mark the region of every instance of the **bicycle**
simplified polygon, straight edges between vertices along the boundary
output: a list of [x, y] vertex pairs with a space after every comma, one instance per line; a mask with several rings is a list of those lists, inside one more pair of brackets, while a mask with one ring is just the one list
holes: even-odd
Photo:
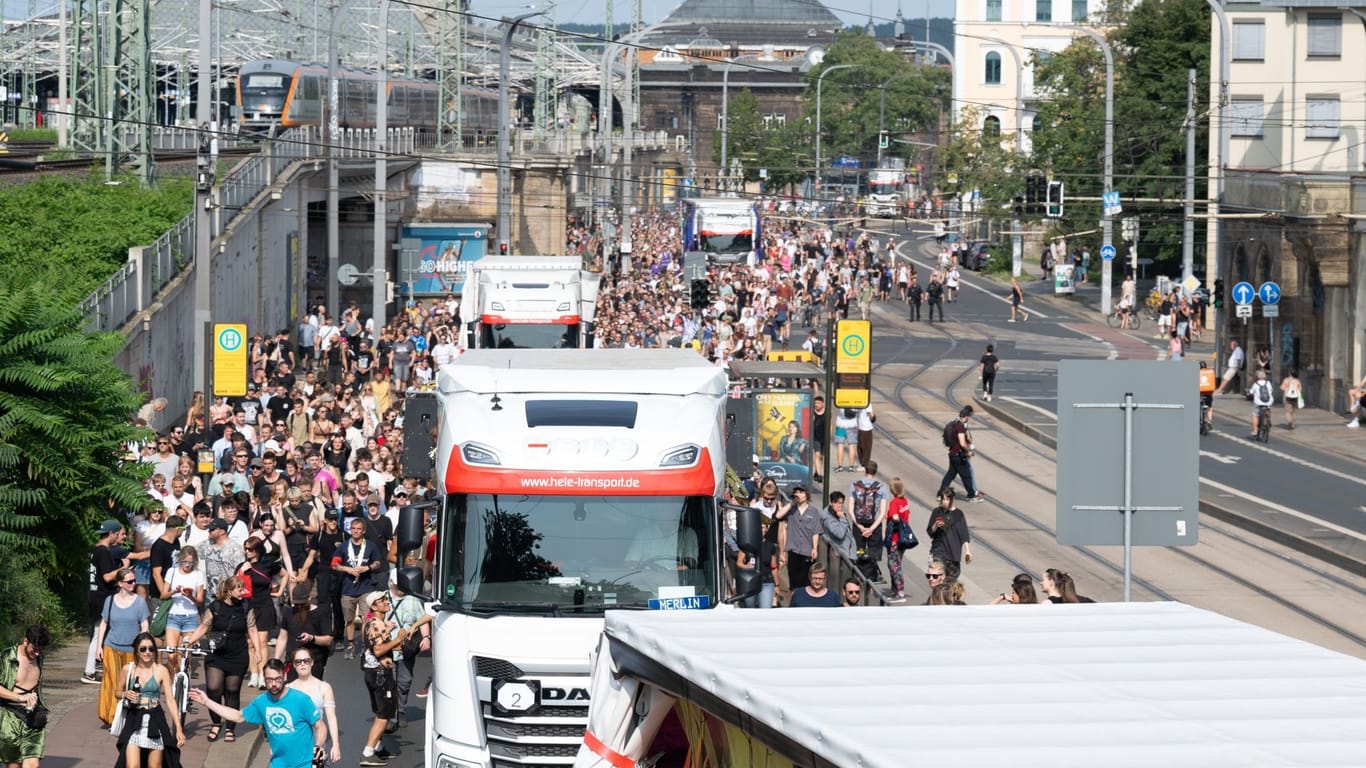
[[1132, 309], [1126, 310], [1118, 306], [1106, 317], [1107, 325], [1112, 328], [1123, 328], [1123, 314], [1127, 311], [1129, 318], [1128, 330], [1136, 330], [1140, 328], [1141, 324], [1140, 314], [1133, 311]]
[[172, 688], [170, 692], [170, 697], [181, 716], [185, 715], [189, 707], [188, 692], [191, 686], [191, 678], [189, 672], [189, 662], [191, 656], [205, 656], [209, 653], [196, 646], [173, 646], [159, 649], [162, 653], [179, 655], [179, 666], [172, 679]]
[[1258, 406], [1258, 427], [1256, 437], [1259, 442], [1268, 443], [1271, 429], [1271, 406]]

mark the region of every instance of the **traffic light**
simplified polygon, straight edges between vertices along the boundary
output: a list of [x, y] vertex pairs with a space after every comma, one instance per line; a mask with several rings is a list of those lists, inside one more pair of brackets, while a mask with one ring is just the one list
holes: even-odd
[[500, 255], [508, 255], [509, 247], [507, 242], [500, 242], [499, 249]]
[[691, 286], [690, 306], [695, 310], [703, 310], [710, 304], [710, 289], [707, 279], [692, 279]]
[[1221, 276], [1215, 279], [1214, 284], [1212, 304], [1217, 309], [1221, 309], [1224, 304], [1224, 282]]
[[1060, 181], [1050, 180], [1047, 182], [1046, 197], [1046, 216], [1053, 218], [1060, 218], [1063, 216], [1064, 204], [1064, 182]]
[[1029, 214], [1038, 214], [1044, 212], [1044, 207], [1047, 201], [1048, 187], [1048, 179], [1041, 174], [1031, 173], [1026, 178], [1025, 203], [1026, 201], [1025, 212]]
[[881, 131], [879, 135], [879, 149], [887, 149], [890, 145], [889, 133], [886, 131]]
[[1014, 212], [1016, 217], [1019, 218], [1024, 216], [1026, 212], [1026, 198], [1022, 196], [1016, 196], [1014, 199]]

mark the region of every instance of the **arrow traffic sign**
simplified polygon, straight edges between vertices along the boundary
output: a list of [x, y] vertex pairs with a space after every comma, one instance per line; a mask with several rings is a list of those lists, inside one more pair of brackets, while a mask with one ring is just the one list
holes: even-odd
[[1268, 281], [1261, 284], [1257, 291], [1257, 295], [1263, 304], [1268, 305], [1273, 305], [1277, 304], [1281, 295], [1281, 292], [1278, 284], [1272, 281]]
[[1104, 261], [1112, 261], [1116, 255], [1116, 248], [1111, 244], [1104, 244], [1100, 249], [1100, 255]]
[[1231, 294], [1236, 304], [1243, 305], [1250, 305], [1256, 293], [1252, 285], [1248, 282], [1242, 281], [1233, 286]]

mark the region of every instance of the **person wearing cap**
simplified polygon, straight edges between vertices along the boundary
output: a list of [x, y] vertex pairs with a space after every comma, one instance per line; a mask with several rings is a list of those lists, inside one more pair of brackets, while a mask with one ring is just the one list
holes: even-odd
[[331, 558], [347, 537], [340, 527], [341, 518], [334, 510], [322, 511], [322, 525], [318, 532], [310, 536], [309, 552], [314, 564], [314, 592], [319, 609], [329, 613], [329, 627], [334, 631], [330, 633], [338, 636], [343, 625], [340, 586], [343, 574], [334, 571], [331, 566]]
[[129, 566], [130, 562], [126, 555], [115, 556], [116, 539], [123, 532], [123, 526], [118, 520], [106, 519], [97, 527], [97, 543], [92, 549], [90, 557], [88, 604], [89, 632], [90, 637], [82, 682], [97, 685], [102, 681], [96, 674], [96, 661], [100, 654], [101, 643], [97, 632], [105, 600], [118, 590], [117, 577], [119, 570]]
[[241, 544], [229, 538], [230, 523], [222, 518], [216, 518], [207, 524], [208, 541], [198, 547], [208, 594], [217, 594], [219, 584], [232, 577], [245, 559]]
[[389, 581], [390, 610], [384, 618], [395, 623], [397, 627], [408, 631], [408, 639], [395, 655], [397, 704], [396, 717], [391, 723], [395, 729], [404, 727], [406, 719], [406, 710], [412, 685], [414, 670], [418, 655], [431, 649], [431, 627], [423, 620], [427, 613], [424, 605], [418, 597], [404, 593], [397, 580]]

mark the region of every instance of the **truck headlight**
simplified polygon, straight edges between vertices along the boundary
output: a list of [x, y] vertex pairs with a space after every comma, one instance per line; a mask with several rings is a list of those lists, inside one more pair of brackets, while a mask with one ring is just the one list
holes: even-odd
[[500, 458], [493, 449], [475, 442], [467, 442], [461, 446], [462, 457], [468, 464], [489, 465], [501, 465]]
[[695, 445], [687, 445], [674, 448], [663, 455], [659, 467], [681, 467], [690, 466], [696, 463], [700, 455], [700, 448]]

